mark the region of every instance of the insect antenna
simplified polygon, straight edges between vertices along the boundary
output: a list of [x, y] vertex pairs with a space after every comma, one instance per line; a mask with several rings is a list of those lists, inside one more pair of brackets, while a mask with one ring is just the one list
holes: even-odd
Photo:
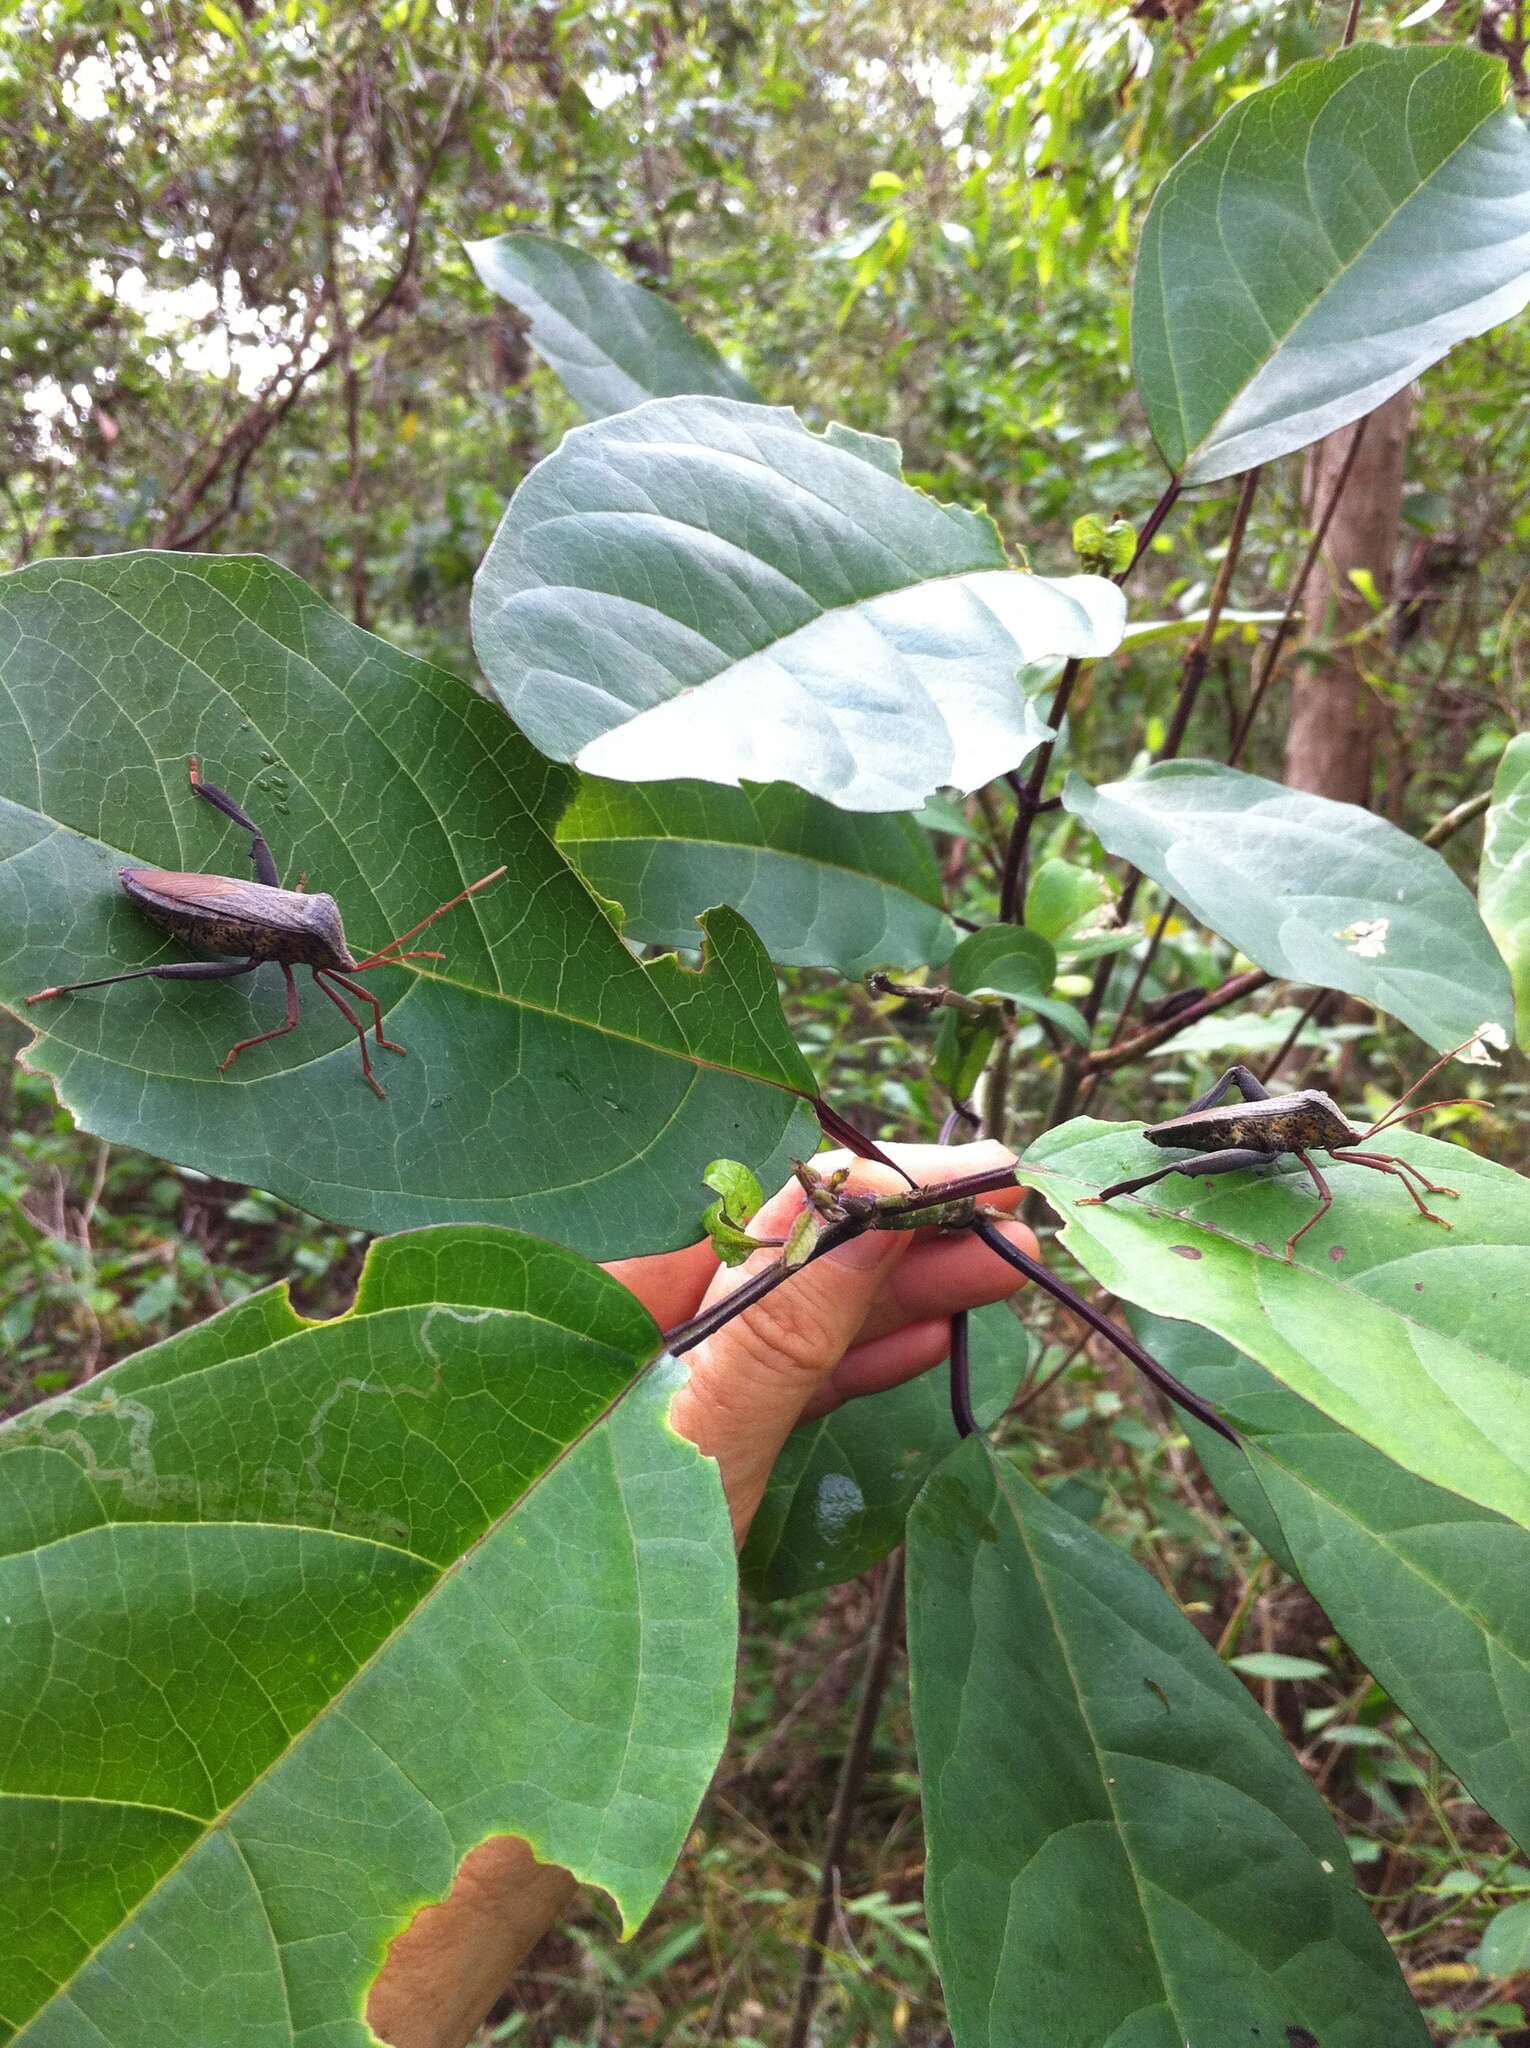
[[359, 964], [351, 971], [361, 973], [383, 965], [394, 965], [405, 959], [422, 958], [440, 959], [444, 957], [441, 953], [423, 952], [401, 953], [397, 950], [439, 918], [506, 874], [507, 868], [502, 865], [469, 886]]
[[1437, 1072], [1478, 1041], [1479, 1034], [1474, 1033], [1472, 1037], [1436, 1060], [1394, 1103], [1387, 1112], [1363, 1133], [1359, 1142], [1363, 1143], [1395, 1123], [1405, 1122], [1416, 1116], [1435, 1110], [1470, 1102], [1471, 1098], [1458, 1098], [1421, 1105], [1401, 1114], [1402, 1106]]

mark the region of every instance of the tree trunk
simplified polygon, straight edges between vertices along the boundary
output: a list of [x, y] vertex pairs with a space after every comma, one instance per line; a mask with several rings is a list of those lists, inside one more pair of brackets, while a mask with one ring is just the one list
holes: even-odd
[[[1369, 806], [1379, 737], [1387, 717], [1387, 706], [1364, 682], [1365, 656], [1375, 659], [1376, 639], [1354, 650], [1336, 644], [1375, 621], [1371, 607], [1349, 579], [1351, 570], [1367, 571], [1382, 599], [1390, 598], [1398, 549], [1402, 493], [1413, 388], [1406, 387], [1369, 416], [1360, 448], [1304, 598], [1307, 640], [1326, 645], [1321, 659], [1305, 662], [1297, 669], [1288, 730], [1284, 778], [1287, 785], [1362, 806]], [[1308, 520], [1315, 520], [1332, 492], [1356, 431], [1350, 426], [1316, 446], [1308, 460], [1303, 496]]]

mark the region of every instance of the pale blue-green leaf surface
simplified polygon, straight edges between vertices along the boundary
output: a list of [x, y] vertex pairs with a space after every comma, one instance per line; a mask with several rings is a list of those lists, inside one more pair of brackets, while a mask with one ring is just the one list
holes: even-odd
[[1102, 577], [1047, 578], [1011, 569], [991, 520], [936, 501], [901, 481], [896, 444], [836, 426], [814, 434], [789, 410], [698, 398], [663, 399], [571, 433], [518, 489], [474, 583], [473, 639], [486, 676], [523, 731], [549, 756], [622, 781], [788, 782], [852, 811], [913, 809], [942, 784], [972, 789], [1024, 761], [1048, 731], [1016, 679], [1022, 667], [1057, 656], [1103, 656], [1119, 644], [1125, 616], [1121, 593]]
[[1479, 900], [1482, 916], [1508, 966], [1514, 991], [1519, 1045], [1530, 1051], [1530, 732], [1510, 740], [1496, 772], [1485, 828], [1479, 875]]
[[1301, 448], [1370, 412], [1457, 344], [1513, 316], [1530, 300], [1530, 138], [1507, 100], [1509, 78], [1503, 63], [1463, 48], [1390, 49], [1368, 42], [1321, 60], [1295, 65], [1273, 85], [1240, 100], [1177, 165], [1159, 188], [1143, 230], [1132, 301], [1132, 367], [1154, 436], [1170, 468], [1192, 484], [1227, 477]]
[[1106, 846], [1162, 885], [1197, 918], [1274, 976], [1350, 993], [1395, 1016], [1439, 1051], [1459, 1046], [1485, 1021], [1509, 1028], [1513, 1015], [1508, 975], [1469, 893], [1439, 853], [1364, 809], [1293, 789], [1207, 761], [1175, 761], [1158, 765], [1140, 776], [1095, 788], [1071, 774], [1063, 802]]
[[707, 340], [691, 334], [674, 308], [656, 293], [619, 276], [582, 250], [540, 235], [516, 231], [464, 245], [482, 283], [528, 318], [530, 342], [589, 418], [601, 418], [653, 398], [700, 392], [750, 401], [755, 395], [747, 380], [733, 370]]

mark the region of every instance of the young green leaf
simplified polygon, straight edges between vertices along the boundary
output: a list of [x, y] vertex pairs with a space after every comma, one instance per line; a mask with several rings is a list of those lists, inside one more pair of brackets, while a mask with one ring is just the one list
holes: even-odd
[[707, 1207], [703, 1216], [703, 1224], [720, 1260], [730, 1267], [741, 1264], [760, 1246], [743, 1228], [763, 1205], [764, 1195], [757, 1178], [747, 1166], [737, 1161], [724, 1159], [712, 1162], [702, 1176], [703, 1183], [717, 1193], [720, 1199]]

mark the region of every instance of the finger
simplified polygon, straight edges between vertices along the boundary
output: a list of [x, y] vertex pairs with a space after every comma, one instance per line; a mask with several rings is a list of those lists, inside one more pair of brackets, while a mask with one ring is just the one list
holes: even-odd
[[857, 1345], [848, 1352], [826, 1382], [815, 1392], [804, 1412], [803, 1421], [814, 1420], [857, 1398], [889, 1390], [933, 1368], [950, 1354], [950, 1317], [939, 1317], [903, 1326], [894, 1333]]
[[[920, 1233], [902, 1261], [889, 1275], [887, 1285], [871, 1307], [857, 1342], [864, 1343], [883, 1337], [901, 1326], [1004, 1300], [1026, 1284], [1022, 1276], [974, 1236], [966, 1232]], [[1033, 1232], [1017, 1221], [1004, 1221], [997, 1226], [1009, 1242], [1034, 1260], [1040, 1255]]]
[[[828, 1378], [860, 1331], [872, 1301], [910, 1242], [909, 1233], [873, 1231], [854, 1238], [795, 1273], [688, 1354], [689, 1378], [670, 1410], [673, 1427], [718, 1461], [737, 1530], [747, 1527], [779, 1450], [816, 1391]], [[755, 1271], [774, 1265], [780, 1254], [768, 1249], [753, 1256], [742, 1268], [719, 1273], [708, 1293], [708, 1302], [723, 1299]], [[896, 1174], [873, 1163], [861, 1163], [853, 1182], [870, 1193], [891, 1193], [901, 1184]]]
[[[919, 1186], [935, 1185], [1014, 1167], [1016, 1155], [995, 1141], [978, 1141], [969, 1145], [955, 1146], [891, 1144], [883, 1148]], [[822, 1177], [847, 1167], [849, 1188], [907, 1195], [907, 1186], [899, 1176], [888, 1178], [886, 1169], [841, 1150], [816, 1155], [810, 1165]], [[794, 1179], [767, 1200], [749, 1226], [751, 1236], [785, 1236], [806, 1201], [800, 1184]], [[1013, 1183], [983, 1198], [984, 1204], [1002, 1210], [1016, 1207], [1026, 1192]], [[865, 1177], [868, 1166], [876, 1177]]]
[[674, 1252], [605, 1262], [604, 1269], [637, 1297], [663, 1331], [693, 1316], [718, 1268], [718, 1261], [709, 1239]]

